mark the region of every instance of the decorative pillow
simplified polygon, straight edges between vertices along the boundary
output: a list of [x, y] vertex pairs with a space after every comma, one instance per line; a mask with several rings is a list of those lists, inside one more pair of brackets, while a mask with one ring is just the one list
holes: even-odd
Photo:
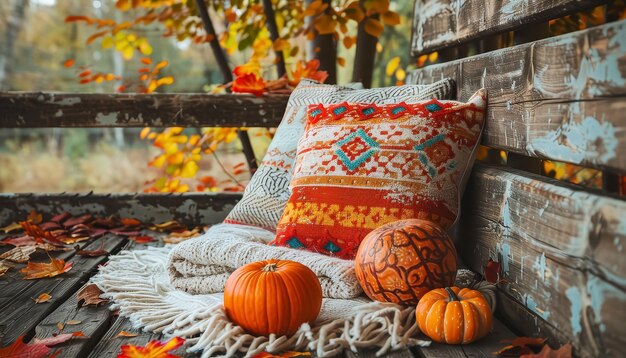
[[457, 218], [464, 176], [469, 173], [483, 126], [483, 115], [486, 103], [484, 90], [480, 90], [466, 103], [433, 99], [414, 104], [363, 104], [343, 103], [336, 105], [311, 105], [308, 109], [308, 124], [299, 142], [291, 186], [292, 194], [278, 225], [276, 239], [272, 242], [277, 245], [305, 249], [353, 260], [361, 241], [368, 232], [384, 224], [403, 219], [423, 219], [433, 221], [448, 230]]
[[291, 193], [289, 189], [289, 184], [298, 141], [304, 130], [307, 106], [314, 103], [335, 104], [343, 102], [358, 102], [385, 104], [405, 102], [412, 103], [431, 98], [439, 98], [448, 99], [453, 94], [454, 80], [446, 79], [430, 85], [411, 85], [372, 89], [356, 89], [352, 87], [346, 87], [320, 84], [310, 80], [303, 80], [294, 90], [289, 99], [283, 119], [279, 126], [263, 160], [244, 192], [243, 198], [231, 211], [224, 222], [231, 223], [257, 226], [274, 231]]

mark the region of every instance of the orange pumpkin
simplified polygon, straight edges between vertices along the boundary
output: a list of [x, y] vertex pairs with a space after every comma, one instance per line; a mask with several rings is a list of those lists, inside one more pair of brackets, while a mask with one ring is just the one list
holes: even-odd
[[492, 312], [489, 304], [481, 292], [465, 288], [461, 289], [457, 287], [447, 287], [443, 289], [434, 289], [423, 296], [416, 308], [416, 318], [419, 329], [436, 342], [451, 344], [467, 344], [486, 336], [492, 328]]
[[415, 219], [398, 221], [384, 225], [370, 232], [362, 241], [357, 252], [355, 263], [355, 267], [357, 278], [367, 296], [374, 300], [385, 302], [401, 303], [409, 305], [415, 305], [423, 295], [432, 289], [453, 285], [456, 276], [457, 266], [455, 248], [451, 239], [441, 227], [429, 221]]
[[247, 331], [255, 335], [268, 335], [272, 333], [279, 335], [290, 335], [296, 332], [302, 323], [310, 322], [316, 319], [321, 309], [322, 297], [321, 287], [318, 278], [308, 267], [296, 262], [285, 260], [269, 260], [251, 263], [241, 267], [233, 272], [226, 282], [224, 294], [224, 304], [226, 313], [231, 320], [242, 327]]

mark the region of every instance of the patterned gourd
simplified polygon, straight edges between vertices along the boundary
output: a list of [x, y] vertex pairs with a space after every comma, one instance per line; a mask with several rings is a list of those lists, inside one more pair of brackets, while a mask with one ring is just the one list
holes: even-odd
[[415, 305], [424, 294], [433, 289], [452, 285], [455, 281], [457, 266], [455, 249], [451, 239], [441, 227], [429, 221], [414, 219], [398, 221], [384, 225], [374, 230], [366, 236], [360, 245], [355, 260], [356, 275], [364, 291], [371, 299], [384, 302], [402, 303], [408, 305]]
[[308, 267], [296, 262], [285, 260], [268, 260], [248, 264], [237, 269], [230, 275], [225, 285], [224, 294], [224, 306], [227, 314], [230, 319], [251, 334], [267, 336], [272, 333], [279, 335], [291, 335], [296, 332], [302, 323], [315, 321], [320, 311], [322, 300], [321, 286], [317, 277]]
[[447, 287], [443, 289], [436, 289], [429, 292], [421, 298], [416, 309], [416, 320], [421, 331], [438, 343], [456, 344], [467, 344], [486, 336], [492, 328], [492, 312], [489, 304], [483, 295], [479, 291], [466, 288], [461, 289], [457, 287]]

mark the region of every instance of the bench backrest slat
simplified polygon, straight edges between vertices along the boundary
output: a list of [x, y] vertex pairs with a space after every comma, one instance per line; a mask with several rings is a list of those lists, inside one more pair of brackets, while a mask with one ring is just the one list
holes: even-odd
[[488, 115], [483, 140], [484, 145], [534, 157], [550, 159], [599, 168], [610, 168], [620, 171], [626, 171], [626, 125], [625, 105], [626, 97], [626, 19], [593, 28], [445, 63], [429, 66], [411, 73], [409, 83], [427, 84], [448, 76], [456, 79], [459, 99], [465, 100], [476, 90], [484, 86], [488, 91]]
[[451, 0], [416, 0], [413, 21], [412, 54], [416, 56], [438, 50], [453, 45], [516, 29], [521, 26], [571, 14], [610, 1], [592, 0], [505, 0], [501, 1], [467, 0], [463, 1]]
[[521, 304], [545, 322], [549, 332], [541, 332], [543, 338], [550, 334], [565, 342], [572, 342], [582, 356], [607, 356], [607, 352], [618, 353], [626, 346], [626, 338], [621, 334], [626, 317], [626, 263], [623, 252], [626, 241], [626, 225], [624, 225], [625, 201], [585, 192], [569, 184], [516, 170], [477, 165], [466, 192], [457, 247], [463, 261], [480, 273], [485, 263], [492, 259], [500, 262], [507, 282], [499, 286], [503, 291], [499, 300], [500, 310], [510, 324], [525, 335], [537, 331], [538, 320], [530, 321], [513, 306]]

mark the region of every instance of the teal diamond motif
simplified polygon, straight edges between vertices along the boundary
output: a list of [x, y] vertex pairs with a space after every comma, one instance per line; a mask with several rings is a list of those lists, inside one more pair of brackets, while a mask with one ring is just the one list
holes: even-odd
[[353, 171], [361, 165], [375, 153], [378, 151], [379, 147], [378, 143], [367, 134], [364, 130], [359, 128], [358, 130], [350, 134], [343, 139], [337, 142], [337, 148], [335, 152], [343, 164], [351, 171]]
[[296, 237], [292, 237], [286, 242], [289, 247], [297, 249], [300, 249], [305, 247], [305, 245], [300, 242]]
[[341, 251], [341, 248], [339, 247], [331, 241], [328, 241], [324, 247], [324, 249], [334, 254], [335, 254], [340, 251]]

